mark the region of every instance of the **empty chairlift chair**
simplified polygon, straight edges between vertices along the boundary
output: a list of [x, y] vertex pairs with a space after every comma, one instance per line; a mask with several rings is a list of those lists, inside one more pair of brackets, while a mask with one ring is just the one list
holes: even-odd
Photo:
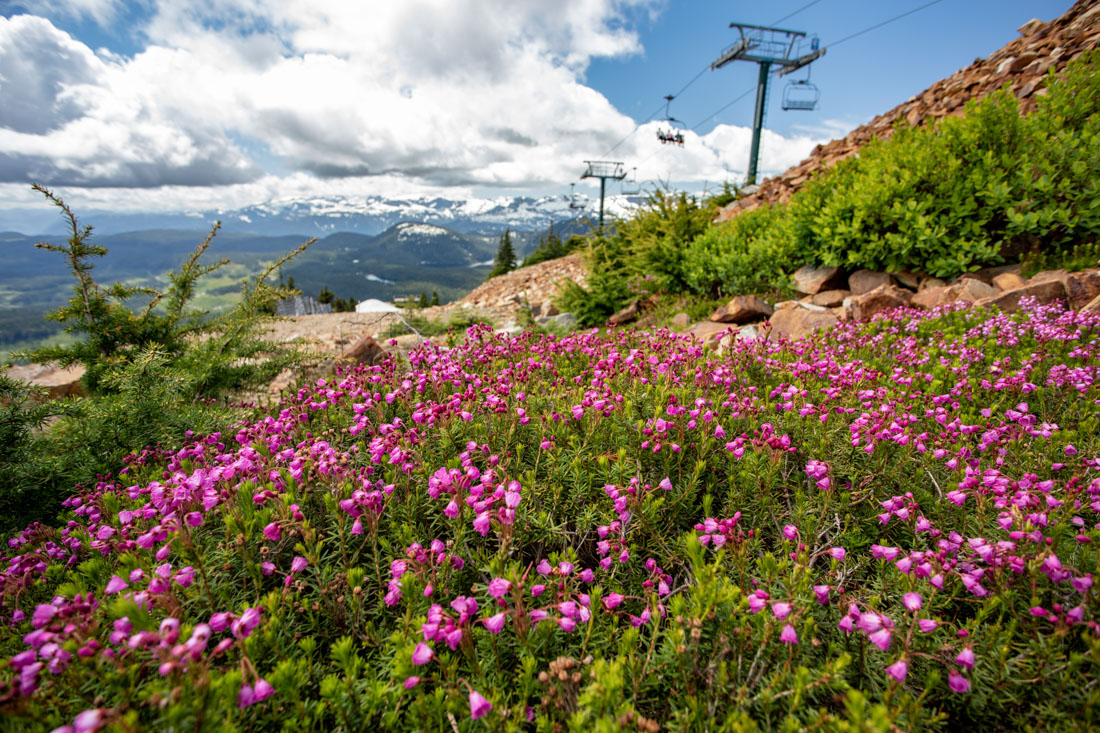
[[782, 101], [782, 110], [790, 110], [811, 111], [815, 109], [820, 98], [820, 91], [817, 86], [807, 80], [789, 81], [784, 90]]

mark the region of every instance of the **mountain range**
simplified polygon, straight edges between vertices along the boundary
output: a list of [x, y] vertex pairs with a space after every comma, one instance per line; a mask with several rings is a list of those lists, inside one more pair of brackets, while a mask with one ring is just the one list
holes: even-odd
[[[437, 225], [464, 234], [497, 235], [507, 227], [514, 231], [529, 232], [544, 230], [552, 223], [597, 217], [599, 201], [584, 195], [555, 194], [537, 197], [512, 197], [453, 199], [426, 196], [403, 198], [334, 196], [279, 199], [271, 202], [238, 208], [183, 212], [115, 212], [77, 209], [81, 221], [93, 224], [97, 233], [104, 234], [154, 230], [207, 230], [216, 219], [222, 222], [224, 232], [270, 236], [293, 234], [320, 236], [340, 232], [377, 235], [398, 224], [408, 222]], [[64, 223], [54, 210], [44, 207], [0, 210], [0, 230], [55, 235], [65, 232]], [[607, 198], [605, 205], [607, 218], [627, 215], [639, 205], [641, 198], [637, 196], [615, 195]]]

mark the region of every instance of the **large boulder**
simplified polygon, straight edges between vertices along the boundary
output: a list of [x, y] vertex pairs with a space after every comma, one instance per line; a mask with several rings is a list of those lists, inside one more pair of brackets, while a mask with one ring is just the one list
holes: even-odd
[[914, 296], [907, 290], [902, 289], [890, 284], [882, 284], [869, 292], [853, 297], [846, 308], [847, 317], [857, 320], [867, 320], [879, 313], [907, 305]]
[[1022, 287], [1028, 282], [1017, 273], [1013, 272], [1006, 272], [995, 276], [992, 281], [993, 286], [1003, 291], [1007, 291]]
[[949, 302], [960, 301], [972, 304], [985, 299], [995, 297], [999, 292], [996, 288], [974, 277], [966, 277], [949, 286], [947, 296]]
[[1100, 270], [1087, 270], [1068, 275], [1063, 282], [1067, 293], [1067, 300], [1070, 308], [1075, 310], [1081, 308], [1100, 295]]
[[848, 288], [853, 295], [862, 295], [870, 292], [881, 286], [894, 284], [894, 278], [889, 274], [882, 272], [878, 272], [865, 269], [861, 269], [854, 272], [848, 276]]
[[609, 317], [608, 321], [613, 325], [621, 325], [632, 322], [637, 319], [640, 313], [640, 304], [637, 299], [619, 311]]
[[1079, 309], [1079, 312], [1086, 313], [1093, 313], [1100, 312], [1100, 294], [1097, 297]]
[[710, 316], [710, 321], [718, 323], [745, 323], [764, 319], [772, 315], [774, 309], [767, 302], [754, 295], [747, 296], [736, 296], [725, 305], [720, 307]]
[[819, 328], [828, 328], [836, 325], [840, 321], [832, 311], [823, 308], [817, 309], [808, 308], [803, 305], [787, 308], [775, 312], [769, 320], [771, 327], [770, 336], [792, 339], [803, 338]]
[[810, 303], [816, 306], [828, 308], [838, 307], [842, 305], [845, 299], [852, 295], [851, 291], [847, 290], [826, 290], [818, 293], [810, 297]]
[[1019, 310], [1021, 300], [1026, 297], [1036, 298], [1041, 304], [1048, 304], [1058, 300], [1066, 300], [1066, 289], [1062, 281], [1054, 279], [1031, 282], [1023, 287], [1009, 291], [981, 302], [996, 306], [1005, 312], [1015, 312]]
[[936, 286], [924, 287], [911, 298], [910, 305], [928, 310], [930, 310], [949, 301], [949, 289], [946, 285]]
[[336, 360], [336, 364], [351, 365], [365, 364], [370, 366], [381, 364], [388, 352], [371, 336], [363, 336], [344, 351]]
[[681, 333], [696, 338], [704, 344], [708, 344], [716, 342], [728, 331], [733, 327], [729, 324], [716, 323], [712, 321], [701, 321], [692, 324]]
[[824, 290], [843, 288], [847, 282], [842, 270], [837, 267], [826, 267], [816, 268], [808, 265], [800, 268], [791, 275], [792, 283], [797, 290], [807, 295], [814, 295]]
[[80, 397], [86, 395], [81, 381], [86, 369], [78, 363], [62, 369], [54, 363], [44, 365], [36, 364], [13, 366], [6, 370], [5, 374], [12, 379], [25, 382], [31, 385], [45, 390], [50, 399], [62, 399], [68, 397]]

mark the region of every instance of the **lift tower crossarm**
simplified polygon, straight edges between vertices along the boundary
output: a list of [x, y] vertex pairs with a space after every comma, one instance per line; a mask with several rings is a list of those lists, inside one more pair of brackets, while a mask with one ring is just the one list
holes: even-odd
[[600, 178], [600, 196], [599, 229], [602, 235], [604, 219], [604, 204], [606, 183], [606, 179], [621, 180], [627, 176], [622, 162], [606, 161], [586, 161], [587, 168], [580, 178]]

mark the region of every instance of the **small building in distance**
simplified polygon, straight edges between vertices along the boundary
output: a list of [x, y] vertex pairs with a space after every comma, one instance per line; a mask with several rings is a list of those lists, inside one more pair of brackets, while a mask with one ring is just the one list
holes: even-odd
[[394, 313], [401, 312], [402, 309], [392, 304], [376, 299], [368, 299], [358, 303], [355, 309], [357, 313]]

